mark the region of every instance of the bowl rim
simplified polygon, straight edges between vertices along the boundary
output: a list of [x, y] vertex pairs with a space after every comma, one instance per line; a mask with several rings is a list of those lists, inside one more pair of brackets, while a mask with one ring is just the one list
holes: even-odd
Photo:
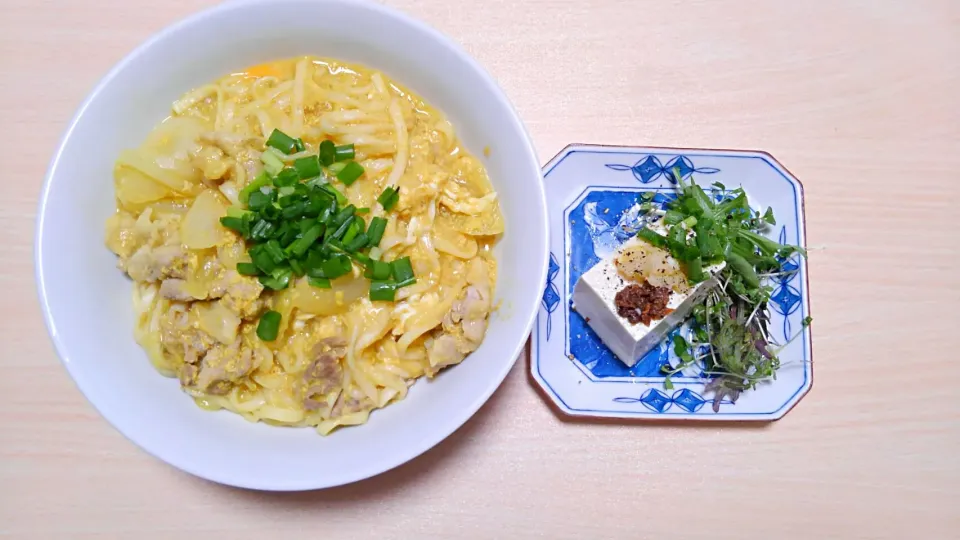
[[[59, 338], [56, 324], [50, 310], [46, 281], [49, 269], [45, 270], [42, 252], [46, 222], [46, 208], [54, 177], [58, 175], [61, 157], [71, 140], [75, 129], [91, 104], [113, 81], [119, 73], [138, 60], [146, 51], [191, 25], [202, 24], [227, 12], [268, 4], [271, 0], [235, 0], [210, 7], [186, 16], [156, 31], [113, 66], [88, 93], [68, 123], [49, 162], [38, 198], [34, 242], [34, 273], [38, 297], [47, 333], [54, 346], [58, 358], [83, 396], [114, 429], [148, 454], [182, 471], [213, 482], [242, 488], [269, 491], [300, 491], [328, 488], [360, 481], [393, 469], [421, 455], [451, 435], [476, 413], [499, 387], [525, 349], [539, 309], [539, 302], [524, 307], [529, 310], [522, 322], [526, 337], [514, 345], [511, 358], [491, 379], [489, 385], [474, 402], [431, 431], [429, 435], [405, 451], [361, 469], [348, 478], [328, 483], [322, 478], [309, 477], [279, 482], [269, 478], [258, 478], [237, 473], [219, 474], [193, 467], [189, 460], [176, 459], [160, 448], [149, 447], [137, 434], [119, 427], [113, 414], [98, 400], [97, 395], [88, 391], [87, 375], [72, 362], [66, 346]], [[545, 190], [539, 159], [529, 133], [512, 103], [488, 71], [453, 39], [429, 25], [399, 10], [376, 3], [362, 0], [286, 0], [293, 2], [359, 6], [395, 20], [398, 24], [410, 26], [436, 40], [481, 76], [491, 92], [508, 110], [513, 127], [522, 135], [526, 144], [526, 152], [532, 160], [529, 173], [539, 180], [539, 204], [544, 210], [540, 234], [545, 239], [535, 283], [546, 283], [549, 258], [549, 228]]]

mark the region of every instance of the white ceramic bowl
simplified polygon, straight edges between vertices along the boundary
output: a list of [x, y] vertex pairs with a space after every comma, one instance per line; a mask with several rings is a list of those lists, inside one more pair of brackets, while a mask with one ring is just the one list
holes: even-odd
[[[148, 452], [185, 471], [221, 483], [264, 490], [302, 490], [334, 486], [366, 478], [402, 464], [432, 447], [462, 425], [492, 395], [519, 355], [531, 329], [545, 281], [548, 256], [546, 206], [539, 163], [522, 123], [493, 79], [460, 48], [432, 28], [379, 5], [341, 0], [258, 0], [221, 5], [165, 29], [130, 54], [101, 81], [79, 109], [52, 160], [41, 194], [35, 252], [39, 295], [49, 332], [63, 363], [87, 398], [119, 431]], [[411, 88], [448, 115], [468, 148], [478, 156], [486, 145], [492, 150], [484, 162], [500, 197], [507, 229], [499, 245], [498, 312], [493, 315], [484, 344], [461, 364], [431, 381], [418, 381], [405, 400], [374, 413], [367, 424], [322, 437], [313, 430], [254, 425], [231, 413], [202, 411], [179, 388], [178, 381], [158, 375], [132, 337], [133, 318], [129, 282], [115, 266], [115, 256], [104, 247], [104, 221], [114, 211], [112, 164], [121, 149], [137, 146], [153, 126], [169, 114], [171, 104], [183, 92], [246, 66], [306, 53], [358, 62], [381, 70]]]

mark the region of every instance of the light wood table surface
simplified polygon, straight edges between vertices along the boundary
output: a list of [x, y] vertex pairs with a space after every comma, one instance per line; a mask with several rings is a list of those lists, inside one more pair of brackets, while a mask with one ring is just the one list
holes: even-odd
[[151, 458], [117, 433], [87, 404], [58, 362], [44, 329], [35, 293], [32, 259], [36, 201], [47, 163], [70, 116], [101, 75], [151, 33], [214, 2], [202, 0], [0, 0], [0, 246], [0, 533], [19, 538], [428, 538], [671, 539], [960, 538], [960, 314], [960, 233], [955, 212], [960, 202], [960, 1], [829, 0], [496, 1], [400, 0], [389, 2], [450, 34], [494, 74], [518, 108], [544, 162], [570, 142], [767, 149], [805, 184], [814, 326], [815, 384], [810, 394], [781, 421], [765, 427], [601, 424], [568, 421], [555, 414], [532, 385], [524, 357], [489, 403], [455, 435], [407, 465], [369, 481], [321, 492], [281, 495], [247, 492], [203, 482]]

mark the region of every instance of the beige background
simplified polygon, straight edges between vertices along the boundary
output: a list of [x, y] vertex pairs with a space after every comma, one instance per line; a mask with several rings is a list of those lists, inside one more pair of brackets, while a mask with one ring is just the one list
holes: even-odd
[[806, 185], [813, 315], [816, 380], [812, 392], [782, 421], [765, 427], [595, 424], [566, 421], [554, 414], [531, 384], [522, 360], [490, 402], [460, 431], [421, 458], [373, 480], [321, 493], [261, 494], [220, 487], [176, 471], [133, 447], [91, 409], [62, 369], [45, 334], [35, 295], [31, 258], [36, 199], [47, 163], [70, 116], [99, 77], [149, 34], [214, 2], [199, 0], [0, 0], [0, 287], [0, 533], [27, 538], [102, 537], [299, 538], [746, 538], [960, 538], [960, 362], [956, 338], [960, 297], [960, 231], [947, 212], [960, 204], [960, 1], [829, 0], [819, 1], [498, 1], [398, 0], [392, 4], [431, 23], [464, 45], [499, 80], [525, 120], [544, 163], [569, 142], [768, 149]]

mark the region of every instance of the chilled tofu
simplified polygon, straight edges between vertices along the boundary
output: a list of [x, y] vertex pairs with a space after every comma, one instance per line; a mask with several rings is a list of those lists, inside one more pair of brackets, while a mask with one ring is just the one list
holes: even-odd
[[[703, 301], [708, 292], [718, 283], [716, 276], [725, 264], [715, 265], [704, 269], [710, 277], [705, 281], [691, 286], [686, 280], [678, 262], [665, 251], [654, 247], [642, 240], [633, 237], [611, 256], [602, 260], [588, 271], [581, 275], [574, 288], [573, 299], [575, 309], [622, 362], [630, 367], [661, 342], [666, 335], [686, 319], [695, 305]], [[661, 319], [651, 321], [649, 326], [640, 322], [633, 324], [626, 318], [619, 315], [616, 303], [616, 295], [631, 284], [641, 284], [645, 281], [656, 287], [665, 287], [670, 289], [666, 307], [667, 315]]]

